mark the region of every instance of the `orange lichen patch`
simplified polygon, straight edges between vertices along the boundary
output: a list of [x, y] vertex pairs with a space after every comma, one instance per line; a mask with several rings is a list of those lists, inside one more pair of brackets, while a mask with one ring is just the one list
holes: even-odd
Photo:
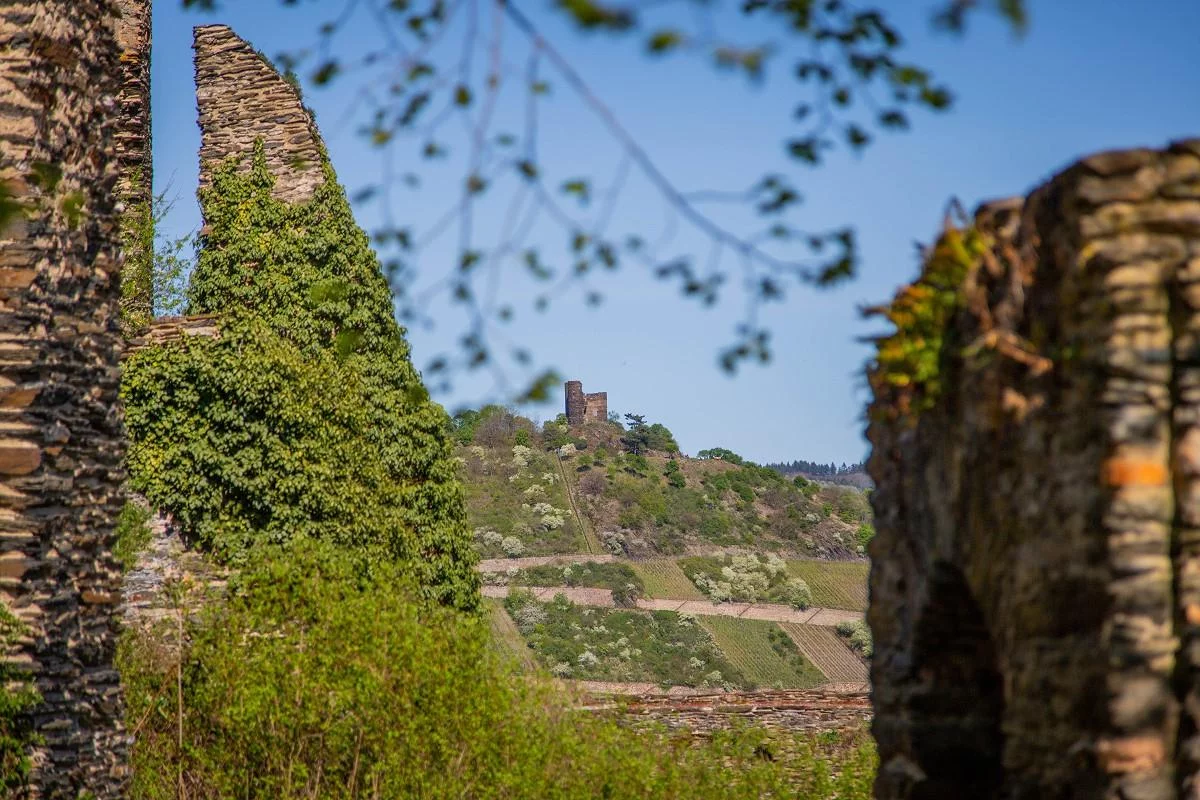
[[1150, 736], [1143, 736], [1114, 740], [1103, 740], [1097, 743], [1096, 752], [1099, 764], [1104, 771], [1110, 774], [1124, 774], [1150, 771], [1159, 767], [1166, 762], [1165, 746], [1161, 738]]
[[1103, 482], [1107, 485], [1116, 487], [1129, 486], [1164, 486], [1168, 480], [1168, 470], [1162, 461], [1123, 457], [1111, 457], [1103, 464], [1101, 470]]
[[1192, 625], [1200, 625], [1200, 605], [1194, 604], [1188, 604], [1185, 608], [1185, 616], [1188, 623]]

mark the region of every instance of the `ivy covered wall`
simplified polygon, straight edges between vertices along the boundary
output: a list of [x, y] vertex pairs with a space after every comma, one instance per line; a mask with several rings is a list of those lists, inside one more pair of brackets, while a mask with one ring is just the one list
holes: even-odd
[[179, 520], [187, 534], [226, 560], [238, 561], [253, 544], [309, 537], [335, 542], [380, 559], [397, 560], [414, 575], [432, 600], [467, 610], [478, 607], [478, 585], [445, 411], [430, 399], [410, 359], [404, 331], [395, 320], [389, 287], [327, 158], [322, 157], [323, 180], [307, 198], [296, 202], [278, 192], [266, 141], [258, 139], [251, 152], [228, 156], [218, 165], [208, 164], [200, 195], [205, 224], [189, 293], [189, 313], [221, 315], [221, 335], [218, 339], [192, 338], [135, 352], [127, 362], [123, 389], [130, 439], [129, 466], [132, 487]]

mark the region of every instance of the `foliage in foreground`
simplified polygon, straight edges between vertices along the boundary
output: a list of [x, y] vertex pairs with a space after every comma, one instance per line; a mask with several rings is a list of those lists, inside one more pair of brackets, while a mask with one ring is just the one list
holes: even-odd
[[224, 604], [208, 610], [194, 628], [179, 673], [169, 638], [133, 631], [122, 644], [120, 662], [126, 684], [131, 728], [136, 726], [134, 798], [251, 798], [581, 798], [734, 798], [786, 797], [855, 799], [868, 797], [874, 762], [870, 746], [861, 740], [781, 736], [769, 741], [761, 731], [747, 730], [699, 743], [656, 729], [629, 729], [604, 718], [570, 710], [546, 683], [516, 678], [489, 646], [485, 620], [410, 601], [405, 579], [390, 565], [367, 566], [327, 547], [306, 543], [283, 550], [257, 550]]

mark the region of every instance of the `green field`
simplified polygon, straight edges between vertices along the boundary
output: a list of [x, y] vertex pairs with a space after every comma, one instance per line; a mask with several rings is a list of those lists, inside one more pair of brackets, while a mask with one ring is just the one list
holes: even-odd
[[839, 561], [793, 560], [787, 562], [790, 572], [806, 581], [811, 591], [813, 606], [864, 611], [867, 606], [867, 576], [870, 565], [864, 561], [843, 562]]
[[631, 563], [635, 570], [642, 578], [647, 596], [654, 598], [690, 600], [704, 600], [704, 596], [687, 577], [673, 559], [657, 559]]
[[813, 687], [826, 682], [824, 674], [804, 657], [789, 636], [774, 622], [719, 616], [700, 617], [700, 624], [709, 631], [726, 658], [750, 680], [760, 688], [796, 689]]

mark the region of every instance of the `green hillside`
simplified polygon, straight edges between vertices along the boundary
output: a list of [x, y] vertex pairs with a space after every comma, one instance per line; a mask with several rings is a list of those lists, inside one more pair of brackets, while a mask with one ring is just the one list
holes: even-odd
[[[459, 458], [468, 500], [468, 516], [475, 533], [475, 545], [483, 557], [602, 552], [639, 559], [729, 548], [745, 548], [799, 558], [860, 559], [872, 531], [867, 495], [858, 488], [823, 484], [803, 478], [786, 478], [777, 471], [748, 462], [725, 449], [703, 450], [698, 458], [630, 445], [631, 433], [619, 424], [594, 422], [570, 429], [560, 419], [541, 426], [496, 406], [459, 414], [455, 419]], [[648, 426], [669, 448], [675, 442], [663, 425]]]

